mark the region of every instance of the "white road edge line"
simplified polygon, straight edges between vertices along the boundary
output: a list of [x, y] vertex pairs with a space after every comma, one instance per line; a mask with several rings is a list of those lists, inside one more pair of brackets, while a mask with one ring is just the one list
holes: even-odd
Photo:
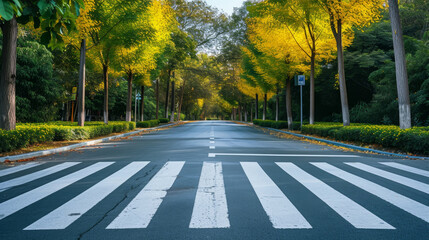
[[429, 223], [429, 207], [423, 204], [395, 192], [382, 186], [365, 179], [352, 174], [326, 163], [316, 162], [311, 163], [311, 164], [327, 172], [352, 184], [384, 200], [425, 221]]
[[208, 157], [225, 156], [247, 156], [266, 157], [316, 157], [320, 158], [321, 157], [340, 158], [358, 158], [361, 156], [353, 155], [322, 155], [302, 154], [262, 154], [242, 153], [210, 153], [209, 152]]
[[30, 191], [8, 200], [4, 202], [0, 203], [0, 220], [30, 205], [60, 190], [88, 176], [105, 168], [114, 163], [115, 162], [99, 162], [85, 168], [43, 185]]
[[108, 225], [106, 229], [131, 229], [146, 228], [152, 219], [167, 193], [175, 181], [182, 168], [185, 163], [184, 161], [176, 162], [167, 162], [161, 169], [137, 195], [117, 217]]
[[230, 224], [228, 216], [228, 210], [224, 184], [222, 170], [222, 162], [204, 162], [201, 173], [193, 209], [191, 220], [188, 228], [229, 228]]
[[126, 181], [146, 166], [150, 162], [132, 162], [118, 171], [117, 171], [69, 201], [43, 217], [27, 227], [23, 230], [54, 230], [65, 229], [93, 207]]
[[312, 227], [280, 189], [256, 162], [240, 162], [241, 165], [267, 215], [272, 223], [274, 228], [279, 229], [308, 229]]
[[311, 175], [292, 163], [286, 162], [276, 162], [276, 164], [288, 174], [294, 178], [324, 202], [342, 217], [356, 228], [361, 229], [396, 229], [357, 203], [320, 180]]

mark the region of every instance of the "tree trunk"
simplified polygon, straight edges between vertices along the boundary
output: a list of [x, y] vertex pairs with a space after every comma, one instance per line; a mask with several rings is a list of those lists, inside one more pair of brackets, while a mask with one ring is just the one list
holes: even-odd
[[401, 25], [399, 12], [398, 5], [398, 0], [388, 0], [389, 8], [389, 16], [390, 14], [392, 32], [394, 51], [395, 59], [396, 79], [398, 96], [399, 112], [399, 116], [400, 128], [403, 129], [411, 128], [411, 112], [409, 94], [409, 89], [404, 45], [402, 29]]
[[2, 55], [1, 60], [2, 65], [0, 73], [0, 129], [10, 130], [14, 130], [16, 127], [16, 107], [15, 103], [16, 85], [16, 55], [17, 41], [18, 27], [17, 22], [15, 16], [9, 21], [7, 21], [1, 24], [1, 27], [3, 35]]
[[291, 98], [292, 100], [291, 93], [291, 84], [292, 80], [290, 79], [288, 79], [286, 85], [286, 108], [288, 125], [288, 129], [291, 130], [293, 129], [293, 122], [292, 109]]
[[258, 117], [258, 94], [256, 94], [255, 103], [255, 119], [258, 119], [259, 115]]
[[315, 82], [314, 84], [315, 78], [314, 80], [315, 72], [315, 54], [313, 51], [311, 58], [311, 63], [310, 82], [310, 109], [309, 120], [309, 124], [314, 124], [315, 105]]
[[132, 71], [129, 71], [128, 74], [128, 92], [127, 96], [126, 113], [126, 117], [125, 121], [131, 122], [132, 108], [132, 87], [133, 75]]
[[104, 64], [103, 65], [103, 72], [104, 90], [104, 123], [107, 124], [108, 124], [108, 66]]
[[186, 80], [184, 79], [183, 85], [182, 88], [180, 100], [179, 104], [178, 113], [178, 121], [182, 120], [180, 118], [181, 114], [181, 110], [183, 102], [184, 91], [185, 91]]
[[267, 104], [267, 95], [265, 92], [264, 96], [264, 100], [263, 113], [263, 120], [266, 120]]
[[145, 87], [143, 84], [141, 87], [141, 99], [140, 114], [140, 121], [144, 121], [144, 93]]
[[342, 24], [341, 20], [337, 20], [337, 32], [335, 29], [335, 25], [331, 20], [331, 27], [337, 44], [338, 66], [339, 82], [341, 102], [342, 111], [343, 125], [345, 126], [349, 126], [350, 124], [349, 110], [348, 103], [347, 91], [345, 78], [344, 61], [343, 51], [342, 38]]
[[[173, 79], [171, 86], [172, 88], [171, 105], [171, 111], [170, 122], [174, 122], [175, 120], [175, 115], [174, 117], [175, 111], [175, 80]], [[173, 77], [174, 78], [174, 74]]]
[[85, 122], [85, 76], [86, 54], [86, 40], [82, 39], [81, 43], [80, 54], [80, 63], [79, 74], [78, 95], [78, 126], [79, 126], [83, 127]]
[[250, 113], [250, 121], [253, 122], [253, 104], [251, 104]]
[[156, 119], [159, 119], [159, 79], [156, 79]]
[[276, 121], [280, 120], [279, 119], [279, 94], [278, 96], [279, 92], [277, 88], [276, 99]]
[[240, 104], [239, 105], [238, 107], [239, 121], [242, 121], [242, 108]]
[[170, 71], [169, 69], [167, 78], [166, 93], [165, 110], [165, 118], [169, 118], [168, 110], [169, 98], [169, 93], [170, 81], [171, 69]]
[[248, 121], [247, 110], [247, 102], [244, 106], [244, 121], [247, 122]]

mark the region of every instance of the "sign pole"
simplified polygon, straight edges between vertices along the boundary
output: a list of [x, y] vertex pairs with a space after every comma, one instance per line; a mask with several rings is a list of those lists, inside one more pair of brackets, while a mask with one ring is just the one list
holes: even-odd
[[302, 132], [303, 120], [303, 108], [302, 93], [302, 87], [304, 86], [300, 85], [300, 114], [301, 126], [301, 130]]
[[137, 88], [135, 91], [135, 110], [134, 119], [136, 123], [137, 121]]

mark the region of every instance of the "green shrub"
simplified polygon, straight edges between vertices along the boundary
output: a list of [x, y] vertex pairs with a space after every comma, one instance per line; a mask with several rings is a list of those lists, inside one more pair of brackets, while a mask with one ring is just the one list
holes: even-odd
[[149, 121], [145, 121], [137, 122], [137, 127], [142, 128], [149, 128], [158, 126], [160, 122], [160, 120], [147, 120]]
[[65, 122], [32, 123], [17, 123], [17, 130], [9, 131], [0, 130], [0, 152], [7, 152], [33, 144], [54, 141], [59, 141], [82, 140], [108, 135], [115, 132], [122, 132], [135, 129], [136, 125], [134, 122], [116, 122], [112, 121], [107, 125], [102, 122], [86, 122], [84, 127], [78, 127], [77, 123]]
[[[359, 142], [367, 144], [379, 144], [384, 147], [396, 148], [403, 151], [419, 154], [429, 154], [429, 127], [415, 127], [411, 129], [401, 130], [398, 126], [378, 125], [372, 125], [359, 123], [344, 127], [342, 123], [323, 122], [312, 125], [306, 124], [302, 126], [302, 133], [316, 135], [323, 137], [329, 137], [337, 140]], [[287, 128], [287, 121], [277, 121], [255, 119], [253, 123], [260, 126], [281, 129]], [[293, 130], [300, 130], [300, 122], [293, 122]]]
[[159, 119], [160, 123], [168, 123], [169, 121], [169, 119], [165, 118], [161, 118]]

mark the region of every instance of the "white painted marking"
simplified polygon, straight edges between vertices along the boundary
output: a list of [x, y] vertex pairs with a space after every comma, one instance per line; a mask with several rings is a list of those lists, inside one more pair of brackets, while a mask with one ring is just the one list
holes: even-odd
[[215, 141], [210, 141], [210, 144], [215, 144]]
[[243, 153], [211, 153], [215, 156], [247, 156], [266, 157], [316, 157], [321, 158], [319, 157], [339, 158], [357, 158], [360, 156], [354, 155], [322, 155], [302, 154], [261, 154]]
[[216, 154], [214, 153], [209, 153], [208, 156], [210, 158], [212, 158], [216, 156]]
[[210, 140], [214, 140], [216, 138], [212, 137], [211, 136]]
[[114, 163], [115, 162], [99, 162], [90, 166], [80, 170], [48, 183], [30, 191], [8, 200], [0, 204], [0, 220], [30, 205], [60, 190], [90, 175]]
[[44, 163], [34, 162], [33, 163], [29, 163], [13, 167], [8, 168], [6, 169], [0, 170], [0, 177], [14, 173], [28, 169], [34, 167], [35, 167], [40, 165]]
[[230, 223], [228, 217], [228, 211], [222, 171], [222, 162], [204, 162], [200, 178], [192, 215], [189, 228], [230, 228]]
[[256, 162], [240, 162], [243, 169], [262, 205], [269, 218], [272, 223], [274, 228], [281, 229], [305, 229], [312, 228], [311, 226], [290, 201], [283, 193], [277, 185], [276, 185]]
[[429, 222], [429, 207], [425, 205], [397, 193], [384, 187], [362, 178], [342, 170], [327, 163], [316, 163], [310, 163], [325, 171], [350, 183], [380, 198], [404, 210], [417, 217], [422, 219], [427, 222]]
[[429, 194], [429, 185], [409, 178], [405, 177], [392, 173], [361, 163], [346, 163], [346, 164], [359, 169], [373, 174], [390, 180], [409, 187], [423, 192]]
[[149, 182], [118, 216], [108, 225], [106, 229], [125, 229], [146, 228], [155, 214], [167, 193], [173, 184], [181, 170], [185, 162], [167, 162], [161, 169]]
[[35, 180], [55, 173], [63, 170], [76, 165], [80, 163], [81, 162], [66, 162], [61, 164], [53, 166], [49, 168], [38, 171], [24, 176], [12, 179], [11, 180], [0, 183], [0, 192], [2, 192], [16, 186], [24, 184]]
[[308, 189], [335, 211], [355, 227], [361, 229], [396, 229], [360, 205], [313, 176], [304, 171], [292, 163], [278, 162], [276, 164]]
[[428, 177], [429, 177], [429, 171], [424, 170], [413, 167], [412, 167], [398, 163], [392, 162], [379, 162], [382, 164], [398, 169], [409, 172], [423, 176]]
[[215, 146], [209, 146], [209, 149], [215, 149]]
[[136, 173], [146, 166], [150, 162], [132, 162], [126, 166], [85, 191], [66, 203], [24, 229], [25, 230], [53, 230], [64, 229], [75, 221], [88, 211]]

